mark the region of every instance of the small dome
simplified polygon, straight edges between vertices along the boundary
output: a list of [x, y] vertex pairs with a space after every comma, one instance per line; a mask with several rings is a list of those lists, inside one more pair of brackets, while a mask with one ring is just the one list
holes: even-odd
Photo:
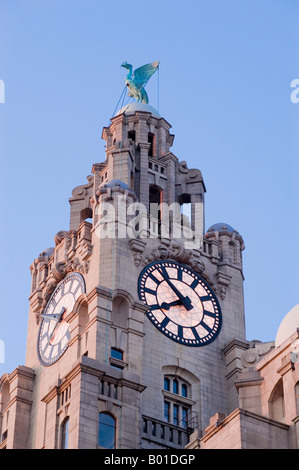
[[223, 223], [217, 223], [213, 225], [206, 231], [209, 232], [216, 231], [220, 231], [225, 230], [232, 233], [233, 232], [235, 231], [234, 228], [227, 224]]
[[127, 115], [135, 114], [136, 111], [151, 113], [154, 117], [159, 118], [161, 117], [157, 110], [148, 104], [143, 103], [139, 102], [133, 102], [129, 104], [120, 109], [121, 110], [116, 113], [116, 116], [124, 113]]
[[275, 347], [279, 347], [282, 343], [293, 335], [299, 327], [299, 304], [298, 304], [294, 307], [293, 307], [283, 319], [278, 329], [275, 341]]
[[114, 187], [118, 186], [124, 189], [127, 189], [128, 187], [128, 185], [124, 182], [122, 180], [116, 179], [114, 179], [109, 181], [104, 184], [104, 187]]

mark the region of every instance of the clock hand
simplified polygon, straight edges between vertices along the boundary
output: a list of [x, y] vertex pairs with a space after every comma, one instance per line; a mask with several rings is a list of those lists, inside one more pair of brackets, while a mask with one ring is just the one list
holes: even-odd
[[[55, 334], [57, 328], [61, 320], [63, 315], [66, 310], [65, 307], [62, 307], [60, 314], [54, 315], [59, 319], [55, 319], [56, 323], [53, 329], [50, 337], [49, 340], [50, 344], [53, 341]], [[49, 315], [47, 316], [52, 316], [50, 315]]]
[[186, 310], [190, 310], [194, 307], [193, 306], [189, 297], [184, 297], [169, 279], [163, 275], [163, 271], [161, 271], [159, 270], [164, 279], [168, 284], [174, 292], [179, 298], [183, 304], [186, 309]]
[[182, 305], [182, 300], [179, 299], [175, 301], [169, 303], [163, 302], [160, 307], [163, 309], [168, 310], [169, 310], [170, 307], [178, 305]]
[[45, 319], [49, 320], [50, 322], [50, 320], [57, 321], [57, 323], [60, 319], [62, 314], [41, 314], [40, 316]]

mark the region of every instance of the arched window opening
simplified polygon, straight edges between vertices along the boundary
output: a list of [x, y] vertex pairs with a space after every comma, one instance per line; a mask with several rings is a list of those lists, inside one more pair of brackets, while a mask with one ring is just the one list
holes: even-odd
[[117, 295], [113, 300], [112, 304], [112, 308], [111, 319], [114, 325], [115, 325], [126, 328], [128, 319], [129, 313], [129, 303], [127, 299], [121, 295]]
[[80, 222], [81, 222], [85, 220], [91, 222], [92, 222], [93, 213], [91, 208], [86, 208], [82, 210], [81, 209], [80, 216]]
[[189, 194], [184, 194], [186, 193], [182, 194], [178, 197], [178, 201], [181, 207], [181, 213], [183, 221], [185, 220], [190, 222], [188, 223], [191, 224], [191, 216], [192, 218], [191, 209], [191, 195]]
[[191, 422], [192, 410], [188, 396], [190, 396], [190, 385], [183, 381], [180, 377], [172, 376], [164, 376], [164, 388], [163, 392], [164, 396], [164, 421], [172, 424], [176, 426], [181, 427], [186, 429], [190, 427]]
[[68, 449], [69, 430], [69, 417], [66, 417], [62, 423], [61, 428], [61, 449]]
[[164, 390], [169, 391], [170, 391], [170, 379], [166, 377], [165, 379], [164, 377]]
[[152, 184], [149, 188], [149, 202], [150, 214], [152, 222], [153, 223], [156, 221], [160, 222], [161, 220], [161, 214], [160, 205], [163, 201], [163, 192], [162, 188], [156, 185]]
[[79, 321], [80, 333], [81, 333], [87, 324], [89, 319], [88, 310], [88, 306], [87, 302], [84, 301], [80, 304], [78, 314]]
[[153, 157], [155, 156], [155, 135], [152, 133], [148, 133], [148, 143], [150, 143], [150, 146], [148, 152], [148, 156]]
[[295, 396], [296, 410], [296, 414], [299, 415], [299, 382], [297, 382], [295, 386]]
[[99, 415], [99, 425], [98, 444], [100, 447], [108, 449], [114, 449], [115, 447], [116, 424], [115, 418], [111, 415], [102, 411]]
[[284, 416], [285, 416], [284, 403], [283, 383], [282, 379], [280, 379], [274, 388], [271, 394], [269, 402], [269, 415], [271, 419], [278, 420], [283, 420]]
[[5, 380], [3, 384], [1, 389], [1, 393], [0, 398], [1, 398], [0, 403], [0, 411], [3, 412], [6, 408], [10, 400], [10, 385], [8, 380]]
[[132, 131], [128, 131], [128, 138], [132, 140], [134, 143], [136, 139], [136, 137], [135, 130], [130, 130]]

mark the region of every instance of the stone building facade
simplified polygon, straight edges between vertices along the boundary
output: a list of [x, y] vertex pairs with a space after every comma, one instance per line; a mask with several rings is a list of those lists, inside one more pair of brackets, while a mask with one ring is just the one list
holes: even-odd
[[242, 255], [244, 244], [242, 236], [227, 224], [218, 223], [206, 230], [204, 223], [205, 185], [200, 169], [190, 169], [171, 152], [174, 136], [170, 133], [171, 125], [149, 104], [134, 103], [118, 111], [101, 135], [106, 143], [106, 161], [94, 164], [86, 183], [75, 188], [70, 199], [70, 229], [59, 231], [54, 238], [54, 246], [41, 252], [31, 265], [32, 280], [25, 365], [0, 378], [0, 448], [68, 448], [171, 449], [190, 448], [299, 448], [298, 414], [299, 368], [293, 348], [298, 336], [296, 328], [278, 345], [246, 341], [245, 328]]

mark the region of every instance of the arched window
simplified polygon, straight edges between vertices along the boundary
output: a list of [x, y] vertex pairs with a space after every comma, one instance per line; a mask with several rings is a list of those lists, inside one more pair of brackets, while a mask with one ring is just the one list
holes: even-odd
[[111, 321], [112, 319], [113, 324], [122, 327], [126, 327], [127, 325], [128, 318], [129, 314], [129, 307], [130, 309], [129, 303], [127, 299], [121, 295], [118, 295], [114, 297], [112, 304]]
[[6, 379], [3, 383], [0, 392], [1, 390], [0, 399], [0, 412], [3, 412], [6, 408], [10, 400], [10, 387], [9, 380]]
[[179, 384], [177, 379], [173, 379], [173, 393], [177, 394], [179, 393], [178, 388], [179, 388]]
[[164, 390], [169, 391], [170, 391], [170, 379], [166, 377], [164, 379]]
[[299, 413], [299, 381], [298, 381], [295, 386], [295, 395], [296, 411], [297, 416]]
[[114, 449], [115, 447], [116, 422], [115, 418], [111, 415], [102, 411], [99, 415], [99, 426], [98, 441], [98, 445], [103, 448], [110, 449]]
[[269, 414], [271, 419], [278, 420], [283, 420], [285, 414], [284, 409], [284, 402], [283, 383], [282, 379], [280, 379], [274, 388], [271, 394], [269, 402]]
[[189, 424], [188, 421], [192, 413], [190, 401], [188, 397], [190, 389], [190, 385], [183, 381], [180, 377], [172, 376], [165, 376], [164, 379], [164, 421], [171, 423], [176, 426], [187, 428]]
[[61, 449], [68, 449], [68, 445], [69, 429], [69, 417], [66, 417], [62, 423], [61, 428]]

